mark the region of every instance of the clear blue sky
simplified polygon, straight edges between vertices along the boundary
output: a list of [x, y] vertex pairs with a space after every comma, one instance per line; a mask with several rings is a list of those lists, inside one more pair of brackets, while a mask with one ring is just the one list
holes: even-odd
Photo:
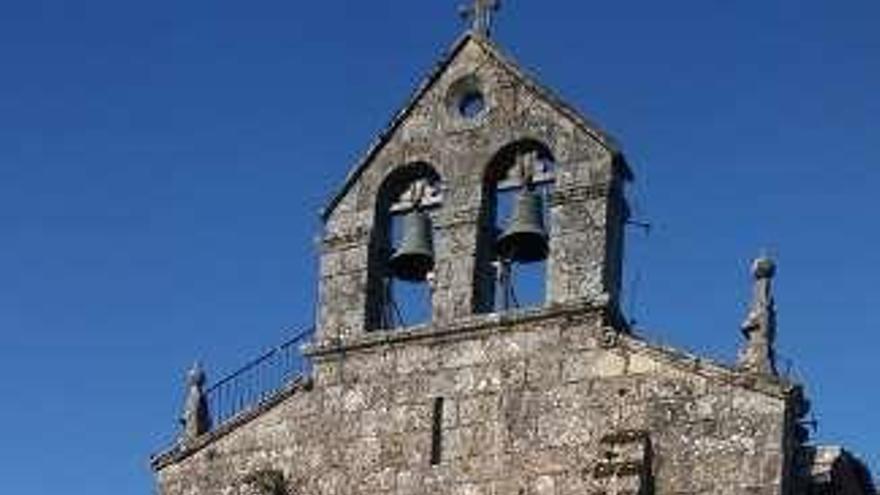
[[[0, 429], [0, 471], [6, 491], [21, 495], [151, 493], [152, 483], [145, 459], [174, 432], [183, 372], [194, 359], [203, 358], [214, 377], [231, 370], [313, 320], [316, 214], [355, 160], [460, 30], [455, 0], [211, 1], [32, 0], [0, 3]], [[655, 223], [650, 238], [631, 230], [627, 274], [633, 312], [649, 337], [730, 361], [734, 356], [749, 294], [748, 261], [764, 247], [779, 259], [780, 348], [809, 382], [823, 441], [846, 443], [880, 469], [880, 431], [877, 427], [880, 327], [878, 190], [880, 186], [880, 4], [875, 0], [650, 1], [508, 0], [496, 37], [518, 60], [622, 141], [639, 179], [633, 188], [637, 214]]]

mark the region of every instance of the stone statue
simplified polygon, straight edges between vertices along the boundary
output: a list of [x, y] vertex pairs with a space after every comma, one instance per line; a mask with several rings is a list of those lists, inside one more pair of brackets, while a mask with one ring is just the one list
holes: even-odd
[[187, 375], [187, 395], [183, 414], [180, 420], [183, 427], [182, 438], [182, 442], [189, 442], [210, 431], [211, 427], [211, 421], [207, 403], [203, 389], [206, 378], [200, 363], [196, 362]]
[[776, 265], [770, 258], [762, 257], [754, 261], [752, 271], [755, 281], [753, 299], [749, 313], [742, 326], [742, 330], [747, 341], [739, 356], [739, 366], [743, 369], [755, 373], [777, 375], [775, 354], [776, 318], [775, 302], [772, 293], [772, 281], [776, 271]]

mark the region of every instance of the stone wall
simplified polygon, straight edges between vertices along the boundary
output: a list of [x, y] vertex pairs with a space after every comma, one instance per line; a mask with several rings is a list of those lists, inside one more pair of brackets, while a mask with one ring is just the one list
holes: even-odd
[[[742, 374], [614, 332], [603, 324], [604, 314], [585, 308], [473, 317], [447, 327], [428, 326], [402, 332], [369, 334], [343, 347], [328, 345], [312, 348], [316, 363], [313, 381], [247, 422], [208, 436], [191, 448], [155, 460], [161, 495], [274, 493], [254, 481], [266, 472], [283, 476], [286, 493], [317, 495], [378, 494], [533, 495], [575, 495], [625, 493], [690, 494], [781, 494], [788, 469], [790, 402], [797, 388], [773, 380]], [[442, 415], [435, 410], [442, 399]]]

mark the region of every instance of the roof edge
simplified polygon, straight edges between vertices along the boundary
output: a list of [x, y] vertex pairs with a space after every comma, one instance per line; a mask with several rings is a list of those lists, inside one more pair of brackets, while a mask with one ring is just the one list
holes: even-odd
[[373, 141], [366, 152], [346, 176], [343, 185], [320, 211], [320, 219], [325, 222], [367, 167], [414, 109], [416, 104], [441, 76], [469, 40], [477, 43], [501, 65], [532, 90], [547, 101], [556, 110], [571, 120], [583, 131], [592, 137], [612, 154], [615, 164], [624, 178], [629, 181], [633, 180], [634, 175], [616, 139], [560, 97], [553, 91], [528, 73], [496, 44], [486, 37], [467, 31], [456, 39], [454, 43], [449, 47], [407, 100], [403, 107], [395, 113], [391, 120]]
[[776, 376], [753, 373], [742, 370], [731, 364], [723, 363], [708, 357], [701, 356], [693, 352], [671, 347], [647, 340], [643, 335], [627, 334], [621, 334], [621, 338], [625, 340], [625, 345], [631, 352], [643, 352], [648, 355], [661, 359], [669, 365], [698, 374], [706, 378], [748, 389], [769, 396], [777, 398], [784, 398], [803, 387], [802, 384], [783, 376]]
[[355, 167], [351, 169], [344, 180], [343, 186], [336, 192], [328, 203], [320, 210], [320, 217], [322, 221], [326, 221], [356, 180], [361, 176], [366, 167], [381, 150], [395, 132], [410, 114], [418, 101], [439, 78], [455, 57], [468, 41], [476, 37], [469, 31], [457, 38], [443, 54], [438, 62], [430, 70], [407, 100], [403, 107], [395, 113], [391, 120], [373, 141]]
[[541, 83], [538, 77], [530, 73], [523, 64], [519, 63], [499, 46], [490, 40], [482, 37], [478, 37], [474, 40], [482, 45], [499, 63], [510, 71], [531, 89], [547, 100], [555, 109], [579, 125], [583, 131], [593, 137], [610, 152], [615, 155], [622, 155], [621, 147], [616, 139], [593, 120], [584, 115], [584, 113], [570, 104], [555, 91], [546, 85]]

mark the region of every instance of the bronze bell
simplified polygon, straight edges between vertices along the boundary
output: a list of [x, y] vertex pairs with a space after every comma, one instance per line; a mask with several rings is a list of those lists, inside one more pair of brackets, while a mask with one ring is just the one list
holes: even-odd
[[428, 214], [420, 209], [413, 209], [403, 217], [403, 235], [402, 240], [392, 255], [389, 261], [391, 272], [394, 277], [402, 280], [415, 282], [425, 280], [428, 273], [434, 269], [434, 258], [432, 228], [432, 223]]
[[544, 226], [543, 199], [537, 192], [528, 187], [524, 187], [518, 192], [512, 216], [508, 226], [498, 238], [496, 248], [500, 256], [504, 259], [516, 262], [525, 263], [540, 261], [546, 259], [548, 252], [548, 236]]

